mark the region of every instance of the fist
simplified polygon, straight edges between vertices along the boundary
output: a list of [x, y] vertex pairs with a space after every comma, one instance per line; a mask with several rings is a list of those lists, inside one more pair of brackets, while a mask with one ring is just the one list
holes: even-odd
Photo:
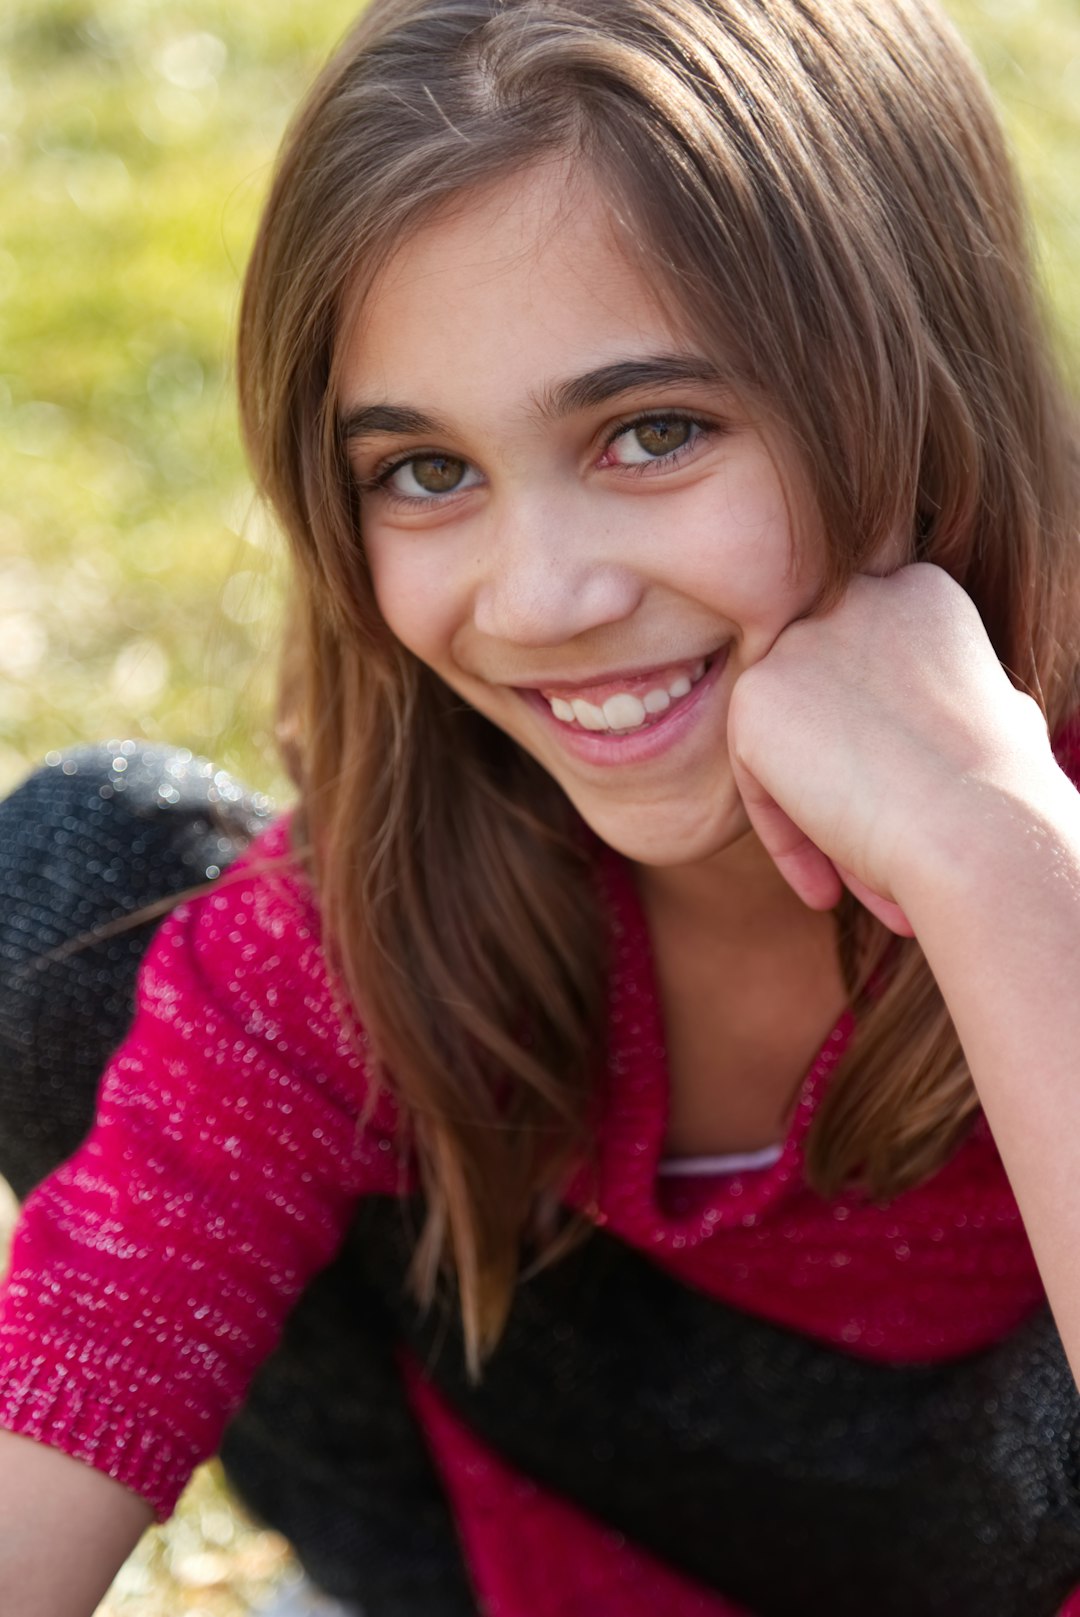
[[764, 657], [742, 674], [732, 690], [727, 737], [735, 778], [752, 826], [782, 874], [808, 906], [824, 909], [837, 903], [844, 884], [893, 931], [913, 935], [904, 908], [904, 889], [950, 846], [986, 793], [1022, 793], [1053, 761], [1041, 710], [1010, 684], [968, 594], [938, 567], [916, 563], [884, 577], [856, 576], [833, 610], [789, 624]]

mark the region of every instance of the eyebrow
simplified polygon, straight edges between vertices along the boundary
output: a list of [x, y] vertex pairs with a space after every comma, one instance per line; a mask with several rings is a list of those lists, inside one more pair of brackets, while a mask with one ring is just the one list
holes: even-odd
[[537, 404], [537, 413], [540, 418], [556, 420], [592, 408], [626, 392], [643, 388], [693, 382], [720, 385], [724, 380], [715, 365], [700, 356], [684, 354], [666, 354], [620, 361], [590, 371], [555, 385], [544, 391]]
[[[558, 420], [597, 406], [630, 391], [693, 382], [722, 387], [727, 380], [714, 364], [697, 355], [667, 354], [617, 361], [550, 386], [534, 399], [532, 413], [539, 420]], [[339, 434], [346, 444], [372, 435], [450, 435], [453, 429], [440, 419], [408, 407], [387, 403], [358, 404], [344, 410], [338, 417]]]

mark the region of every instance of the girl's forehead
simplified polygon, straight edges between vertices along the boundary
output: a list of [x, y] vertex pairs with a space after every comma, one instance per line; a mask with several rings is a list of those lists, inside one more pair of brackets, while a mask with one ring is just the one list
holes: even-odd
[[629, 247], [600, 188], [590, 179], [552, 162], [509, 177], [476, 194], [460, 198], [401, 242], [372, 282], [344, 345], [343, 392], [410, 385], [440, 392], [482, 387], [486, 379], [536, 387], [538, 371], [554, 375], [611, 361], [615, 356], [685, 349], [680, 308], [658, 288]]

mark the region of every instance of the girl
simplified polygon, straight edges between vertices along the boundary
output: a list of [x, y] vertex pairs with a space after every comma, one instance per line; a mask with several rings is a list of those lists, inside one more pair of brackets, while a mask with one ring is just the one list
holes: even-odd
[[[316, 85], [288, 135], [247, 277], [240, 336], [240, 398], [251, 461], [292, 545], [295, 573], [282, 717], [298, 806], [159, 929], [142, 964], [134, 1022], [105, 1072], [89, 1137], [26, 1201], [0, 1321], [4, 1609], [58, 1617], [90, 1611], [128, 1547], [221, 1439], [234, 1482], [331, 1592], [371, 1613], [615, 1614], [1053, 1614], [1080, 1581], [1080, 1333], [1076, 964], [1080, 912], [1080, 559], [1074, 428], [1046, 354], [1009, 165], [971, 63], [927, 0], [398, 0], [375, 0]], [[140, 902], [191, 880], [172, 833], [215, 872], [189, 763], [123, 749], [68, 757], [29, 785], [20, 818], [47, 853], [16, 861], [15, 928], [40, 934], [62, 847], [117, 845], [92, 860]]]

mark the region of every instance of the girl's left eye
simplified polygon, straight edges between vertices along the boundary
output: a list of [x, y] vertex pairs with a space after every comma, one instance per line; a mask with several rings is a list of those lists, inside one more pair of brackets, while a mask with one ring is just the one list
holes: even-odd
[[706, 424], [686, 416], [666, 414], [643, 417], [619, 427], [606, 446], [601, 463], [630, 467], [643, 467], [660, 462], [678, 460], [698, 443], [708, 430]]

